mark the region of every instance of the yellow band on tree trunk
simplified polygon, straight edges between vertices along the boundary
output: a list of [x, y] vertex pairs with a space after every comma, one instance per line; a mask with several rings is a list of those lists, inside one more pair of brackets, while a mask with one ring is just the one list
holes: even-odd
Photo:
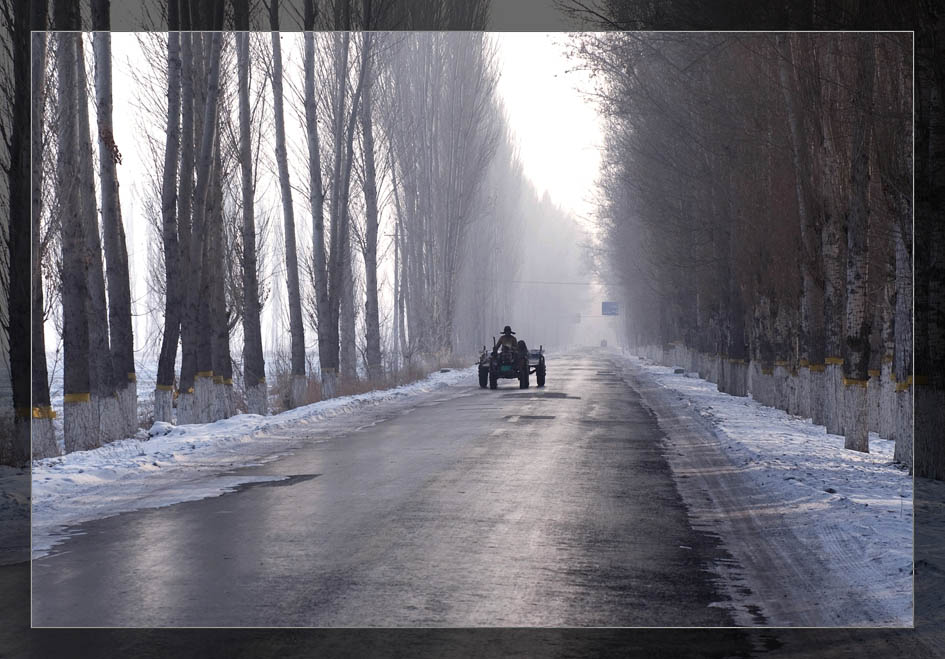
[[809, 370], [813, 372], [825, 372], [825, 365], [823, 364], [810, 364], [809, 366]]
[[127, 373], [127, 378], [129, 382], [136, 382], [136, 373], [132, 372], [128, 372], [130, 373]]
[[157, 384], [156, 387], [157, 390], [166, 391], [173, 391], [175, 386], [171, 385], [167, 385]]
[[21, 418], [46, 419], [52, 419], [57, 417], [56, 413], [51, 406], [36, 406], [31, 408], [30, 407], [18, 408], [16, 410], [16, 415]]
[[841, 365], [844, 363], [844, 359], [841, 357], [825, 357], [825, 363], [829, 365]]
[[201, 371], [196, 373], [195, 377], [213, 377], [213, 372], [214, 371], [211, 370], [207, 371]]
[[866, 387], [868, 384], [868, 380], [843, 377], [842, 379], [844, 386], [861, 386]]
[[68, 403], [89, 402], [91, 399], [90, 393], [72, 393], [64, 395], [64, 402]]

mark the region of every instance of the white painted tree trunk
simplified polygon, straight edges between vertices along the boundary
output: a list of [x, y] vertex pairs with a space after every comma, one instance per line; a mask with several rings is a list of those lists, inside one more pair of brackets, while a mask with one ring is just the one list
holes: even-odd
[[812, 418], [811, 408], [812, 404], [811, 397], [812, 390], [811, 387], [812, 383], [811, 372], [808, 365], [801, 365], [798, 370], [797, 382], [798, 390], [798, 397], [797, 414], [803, 418]]
[[879, 433], [880, 423], [880, 407], [882, 388], [880, 371], [870, 371], [870, 375], [867, 387], [868, 407], [868, 427], [871, 432]]
[[826, 425], [826, 373], [824, 364], [813, 364], [809, 367], [810, 375], [810, 385], [811, 389], [810, 398], [810, 411], [812, 423], [816, 425]]
[[[894, 451], [894, 459], [909, 466], [911, 474], [913, 468], [914, 446], [913, 419], [913, 396], [914, 388], [909, 386], [896, 393], [897, 434]], [[928, 389], [930, 394], [933, 390], [928, 387], [920, 387], [919, 389]], [[942, 426], [937, 426], [940, 432]]]
[[210, 419], [214, 421], [225, 418], [229, 416], [227, 408], [226, 393], [225, 387], [222, 376], [214, 376], [211, 380], [211, 386]]
[[247, 389], [246, 396], [248, 411], [251, 414], [255, 414], [264, 415], [268, 413], [268, 395], [267, 386], [264, 380], [256, 385]]
[[897, 432], [896, 398], [895, 383], [892, 378], [892, 359], [885, 356], [882, 363], [880, 380], [879, 425], [879, 435], [886, 439], [895, 440]]
[[169, 389], [162, 389], [156, 388], [154, 391], [154, 421], [158, 421], [173, 422], [173, 390]]
[[99, 427], [97, 410], [93, 408], [92, 400], [74, 402], [68, 401], [64, 402], [63, 420], [64, 426], [65, 449], [66, 453], [93, 449], [99, 447]]
[[843, 435], [841, 414], [843, 402], [842, 395], [842, 364], [827, 364], [825, 370], [825, 416], [827, 433]]
[[[31, 448], [31, 457], [35, 460], [59, 455], [59, 449], [55, 440], [53, 423], [51, 418], [32, 418], [30, 424], [21, 424], [22, 427], [28, 430], [31, 434], [32, 443]], [[26, 437], [26, 442], [30, 443], [30, 437]]]
[[92, 394], [91, 398], [93, 410], [93, 415], [97, 415], [102, 444], [126, 438], [124, 421], [121, 406], [118, 395], [98, 396]]
[[122, 431], [123, 437], [133, 437], [136, 433], [138, 429], [137, 386], [136, 381], [129, 380], [125, 387], [118, 389], [117, 393], [119, 406], [119, 412], [121, 416]]
[[843, 423], [845, 440], [844, 447], [848, 449], [869, 453], [869, 429], [868, 425], [869, 415], [868, 386], [858, 383], [843, 385], [843, 413], [844, 419]]
[[226, 419], [237, 414], [236, 402], [236, 398], [232, 381], [232, 380], [224, 384], [224, 393], [226, 405]]
[[195, 394], [192, 392], [180, 392], [177, 404], [177, 425], [183, 425], [197, 423], [195, 416]]
[[321, 374], [321, 382], [322, 388], [321, 395], [322, 399], [334, 398], [337, 394], [337, 370], [327, 368], [323, 368]]
[[293, 407], [297, 407], [308, 403], [307, 394], [307, 379], [305, 375], [297, 375], [293, 374], [291, 378], [290, 387], [290, 396], [293, 402]]
[[206, 376], [196, 375], [194, 387], [194, 423], [210, 423], [213, 419], [213, 385], [212, 376]]

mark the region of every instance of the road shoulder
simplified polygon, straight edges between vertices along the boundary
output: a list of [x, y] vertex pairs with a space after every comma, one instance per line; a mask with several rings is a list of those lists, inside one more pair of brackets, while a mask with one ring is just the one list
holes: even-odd
[[[733, 461], [721, 443], [726, 437], [713, 420], [701, 414], [692, 401], [660, 384], [655, 377], [629, 360], [616, 356], [615, 363], [620, 365], [629, 383], [658, 419], [661, 430], [666, 434], [666, 452], [680, 493], [688, 508], [694, 528], [718, 535], [735, 561], [711, 565], [721, 588], [732, 600], [726, 603], [739, 626], [909, 626], [912, 618], [903, 619], [897, 607], [888, 605], [881, 582], [873, 588], [863, 587], [861, 575], [870, 571], [866, 556], [855, 550], [864, 544], [863, 530], [820, 518], [817, 535], [802, 531], [816, 514], [829, 514], [814, 495], [801, 492], [795, 500], [786, 500], [781, 489], [764, 487], [752, 472], [753, 464]], [[893, 585], [901, 590], [905, 584], [911, 585], [911, 575], [905, 574]]]

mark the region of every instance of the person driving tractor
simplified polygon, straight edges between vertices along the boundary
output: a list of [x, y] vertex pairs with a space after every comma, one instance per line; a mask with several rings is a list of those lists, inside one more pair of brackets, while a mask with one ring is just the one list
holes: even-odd
[[503, 346], [507, 346], [511, 349], [517, 347], [517, 341], [514, 337], [514, 333], [509, 325], [506, 325], [503, 330], [502, 334], [497, 341], [497, 349], [501, 349]]

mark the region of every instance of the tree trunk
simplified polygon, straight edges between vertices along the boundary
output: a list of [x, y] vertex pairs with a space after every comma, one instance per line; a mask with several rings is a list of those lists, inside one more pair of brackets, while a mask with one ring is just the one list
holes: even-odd
[[[189, 200], [184, 208], [183, 194], [189, 195], [189, 184], [184, 190], [185, 182], [189, 176], [187, 168], [181, 165], [181, 196], [177, 196], [177, 182], [178, 160], [181, 138], [180, 132], [181, 114], [181, 73], [180, 32], [169, 32], [168, 37], [168, 80], [166, 134], [162, 192], [162, 232], [165, 266], [165, 304], [164, 323], [154, 397], [154, 420], [168, 422], [173, 420], [173, 394], [176, 360], [180, 331], [182, 301], [181, 297], [180, 244], [178, 240], [177, 206], [180, 202], [182, 211], [189, 209]], [[169, 3], [169, 23], [174, 24], [178, 22], [176, 0]]]
[[[200, 44], [193, 33], [181, 31], [181, 151], [177, 213], [179, 249], [177, 299], [180, 303], [174, 307], [180, 319], [181, 361], [177, 418], [178, 423], [191, 423], [193, 416], [193, 386], [196, 369], [196, 352], [194, 339], [194, 320], [189, 312], [191, 293], [194, 283], [194, 268], [190, 254], [192, 238], [194, 173], [195, 169], [195, 117], [196, 107], [194, 91], [194, 46]], [[189, 24], [189, 11], [182, 11], [182, 30]], [[169, 364], [169, 378], [173, 381], [174, 359]], [[172, 356], [176, 351], [176, 343], [168, 343], [164, 344], [169, 347]]]
[[851, 201], [847, 233], [846, 312], [846, 327], [844, 365], [845, 448], [865, 452], [869, 452], [868, 433], [868, 384], [871, 346], [870, 342], [872, 313], [868, 308], [870, 200], [870, 164], [872, 140], [873, 100], [873, 87], [875, 60], [873, 37], [866, 34], [858, 35], [857, 77], [854, 104], [853, 143], [851, 182]]
[[109, 329], [113, 378], [117, 390], [122, 436], [131, 437], [137, 430], [137, 394], [128, 257], [122, 218], [116, 167], [122, 160], [113, 136], [112, 111], [111, 32], [94, 32], [94, 41], [96, 84], [99, 136], [99, 159], [102, 206], [102, 218], [107, 281]]
[[[342, 280], [340, 313], [340, 334], [343, 339], [339, 346], [340, 375], [349, 382], [357, 380], [356, 319], [355, 292], [350, 234], [349, 202], [354, 151], [354, 134], [358, 118], [365, 77], [365, 68], [370, 49], [365, 50], [362, 43], [362, 60], [357, 83], [353, 95], [344, 138], [344, 160], [342, 172], [342, 183], [340, 191], [340, 241], [342, 261], [341, 266]], [[369, 32], [364, 35], [370, 40]]]
[[365, 318], [367, 370], [370, 379], [376, 383], [381, 373], [381, 358], [377, 278], [377, 258], [378, 210], [373, 128], [372, 103], [373, 72], [370, 65], [371, 33], [365, 33], [363, 47], [368, 54], [365, 54], [362, 74], [365, 79], [360, 112], [364, 160], [364, 180], [363, 189], [365, 201], [365, 242], [363, 255], [365, 267], [365, 283], [366, 295]]
[[798, 215], [801, 237], [799, 266], [801, 274], [801, 292], [799, 344], [799, 379], [798, 411], [801, 416], [814, 418], [814, 423], [823, 423], [814, 410], [818, 407], [817, 397], [822, 395], [822, 388], [815, 385], [816, 371], [811, 371], [811, 364], [821, 365], [823, 357], [822, 306], [821, 294], [816, 284], [819, 275], [817, 271], [820, 255], [819, 235], [809, 208], [811, 169], [807, 160], [800, 115], [795, 98], [797, 93], [790, 37], [779, 36], [778, 40], [783, 56], [778, 58], [781, 87], [787, 111], [790, 142], [795, 180], [795, 194], [798, 206]]
[[294, 214], [287, 158], [283, 102], [283, 87], [280, 37], [278, 19], [278, 0], [272, 0], [270, 7], [270, 19], [273, 54], [273, 69], [272, 82], [274, 101], [274, 114], [276, 137], [276, 155], [278, 167], [285, 228], [284, 233], [286, 257], [286, 269], [291, 341], [291, 378], [289, 404], [293, 408], [306, 403], [305, 354], [304, 329], [302, 319], [295, 232]]
[[304, 87], [307, 139], [309, 159], [310, 191], [310, 201], [313, 229], [313, 282], [315, 293], [317, 324], [317, 335], [323, 399], [335, 396], [335, 375], [337, 371], [337, 348], [332, 355], [331, 315], [328, 288], [328, 278], [324, 215], [324, 194], [323, 190], [315, 92], [314, 71], [315, 67], [314, 36], [310, 30], [304, 33]]
[[245, 33], [236, 33], [237, 42], [239, 101], [241, 181], [243, 219], [242, 228], [243, 259], [242, 264], [243, 288], [243, 378], [249, 414], [268, 414], [268, 399], [261, 334], [260, 309], [257, 275], [256, 234], [254, 208], [254, 190], [252, 165], [249, 93], [249, 35]]
[[[52, 427], [42, 329], [42, 296], [39, 260], [31, 262], [30, 225], [27, 220], [32, 211], [33, 225], [38, 225], [41, 206], [42, 147], [41, 143], [42, 109], [44, 104], [45, 34], [36, 33], [32, 40], [35, 61], [31, 79], [30, 3], [18, 2], [13, 5], [13, 30], [10, 42], [13, 68], [12, 73], [12, 118], [9, 124], [9, 160], [6, 172], [9, 203], [6, 227], [9, 247], [7, 304], [3, 310], [9, 339], [8, 352], [12, 391], [12, 409], [2, 410], [4, 418], [13, 412], [13, 435], [0, 438], [0, 462], [17, 466], [26, 464], [31, 456], [30, 436], [31, 426], [37, 433], [31, 455], [55, 454], [55, 444], [50, 445]], [[31, 403], [30, 333], [39, 343], [33, 345], [34, 377], [42, 377], [42, 383], [33, 382], [33, 391], [40, 390]], [[39, 317], [30, 315], [31, 282], [39, 287]], [[41, 363], [34, 363], [38, 349]], [[31, 112], [31, 88], [34, 93]], [[35, 335], [39, 321], [39, 337]], [[32, 155], [32, 168], [28, 167]]]
[[350, 240], [350, 217], [348, 205], [346, 202], [342, 209], [342, 227], [345, 235], [343, 239], [342, 284], [341, 292], [339, 332], [340, 336], [339, 351], [339, 373], [343, 383], [354, 383], [358, 378], [357, 372], [356, 345], [357, 336], [356, 323], [355, 286], [353, 268], [353, 252]]
[[[913, 352], [913, 262], [909, 252], [913, 242], [911, 233], [903, 236], [903, 227], [897, 223], [894, 228], [896, 271], [895, 346], [892, 364], [892, 373], [895, 384], [895, 399], [892, 405], [893, 409], [894, 425], [896, 429], [894, 453], [894, 459], [906, 465], [913, 465], [914, 441], [911, 392], [912, 394]], [[916, 456], [916, 471], [927, 456]]]
[[77, 176], [80, 187], [80, 201], [84, 225], [86, 244], [85, 257], [88, 263], [90, 379], [93, 411], [97, 416], [100, 441], [104, 443], [120, 439], [124, 436], [116, 392], [116, 384], [110, 358], [111, 353], [108, 330], [108, 317], [102, 249], [95, 190], [90, 120], [88, 109], [88, 83], [85, 66], [83, 39], [76, 41], [77, 49], [77, 91], [79, 130], [79, 156]]
[[[54, 414], [51, 408], [45, 347], [44, 318], [44, 302], [41, 247], [39, 242], [42, 205], [43, 169], [43, 149], [42, 131], [45, 100], [45, 71], [47, 38], [44, 31], [46, 11], [45, 2], [42, 6], [42, 18], [39, 25], [34, 25], [31, 80], [32, 98], [31, 153], [31, 223], [33, 239], [30, 246], [32, 259], [30, 270], [32, 287], [31, 331], [32, 383], [32, 401], [26, 400], [26, 407], [31, 407], [29, 424], [24, 423], [24, 414], [17, 413], [18, 422], [22, 427], [17, 428], [16, 440], [20, 446], [30, 447], [30, 434], [32, 434], [32, 459], [58, 456], [59, 450], [54, 437], [53, 422]], [[18, 367], [13, 354], [25, 355], [25, 349], [15, 338], [11, 325], [11, 370], [14, 374], [14, 405], [18, 408], [24, 403], [17, 393], [17, 379]], [[19, 254], [22, 247], [19, 241], [29, 239], [29, 234], [22, 231], [11, 232], [11, 255]], [[11, 298], [15, 289], [13, 269], [17, 267], [17, 275], [22, 277], [26, 270], [24, 263], [12, 255], [11, 260]], [[17, 305], [11, 301], [11, 314], [15, 314]], [[11, 174], [22, 170], [22, 164], [20, 168], [11, 168]], [[15, 239], [13, 233], [21, 234]], [[18, 189], [11, 185], [11, 190]], [[24, 365], [29, 369], [29, 362]]]
[[333, 34], [334, 46], [334, 64], [336, 89], [333, 110], [332, 135], [334, 144], [330, 212], [331, 231], [328, 270], [328, 297], [329, 307], [327, 319], [319, 319], [320, 324], [327, 320], [327, 334], [326, 361], [322, 363], [322, 395], [326, 398], [336, 395], [336, 384], [340, 363], [340, 338], [339, 334], [340, 300], [343, 293], [343, 214], [342, 205], [343, 133], [344, 123], [343, 119], [347, 81], [346, 74], [350, 34], [346, 32]]
[[58, 34], [57, 63], [60, 119], [58, 129], [57, 181], [62, 212], [62, 297], [64, 368], [63, 374], [64, 398], [64, 439], [66, 452], [91, 449], [100, 446], [97, 420], [92, 408], [90, 386], [89, 361], [88, 269], [86, 257], [85, 229], [80, 204], [81, 191], [75, 179], [79, 164], [77, 78], [78, 34], [64, 32]]
[[189, 239], [190, 278], [193, 284], [187, 288], [188, 298], [185, 316], [189, 318], [193, 334], [188, 338], [184, 333], [186, 358], [188, 342], [192, 356], [190, 368], [185, 369], [182, 364], [181, 381], [181, 400], [186, 396], [192, 397], [177, 410], [180, 423], [206, 422], [212, 373], [207, 300], [207, 270], [205, 266], [208, 195], [213, 166], [213, 146], [216, 123], [222, 37], [218, 31], [212, 34], [210, 49], [210, 66], [199, 153], [196, 164], [196, 185], [194, 191], [193, 206], [194, 210]]
[[226, 382], [230, 368], [229, 333], [229, 325], [227, 319], [224, 274], [224, 250], [222, 164], [222, 158], [219, 139], [215, 146], [213, 175], [210, 194], [211, 206], [208, 218], [209, 224], [208, 230], [209, 286], [208, 303], [213, 379], [210, 421], [231, 417]]

